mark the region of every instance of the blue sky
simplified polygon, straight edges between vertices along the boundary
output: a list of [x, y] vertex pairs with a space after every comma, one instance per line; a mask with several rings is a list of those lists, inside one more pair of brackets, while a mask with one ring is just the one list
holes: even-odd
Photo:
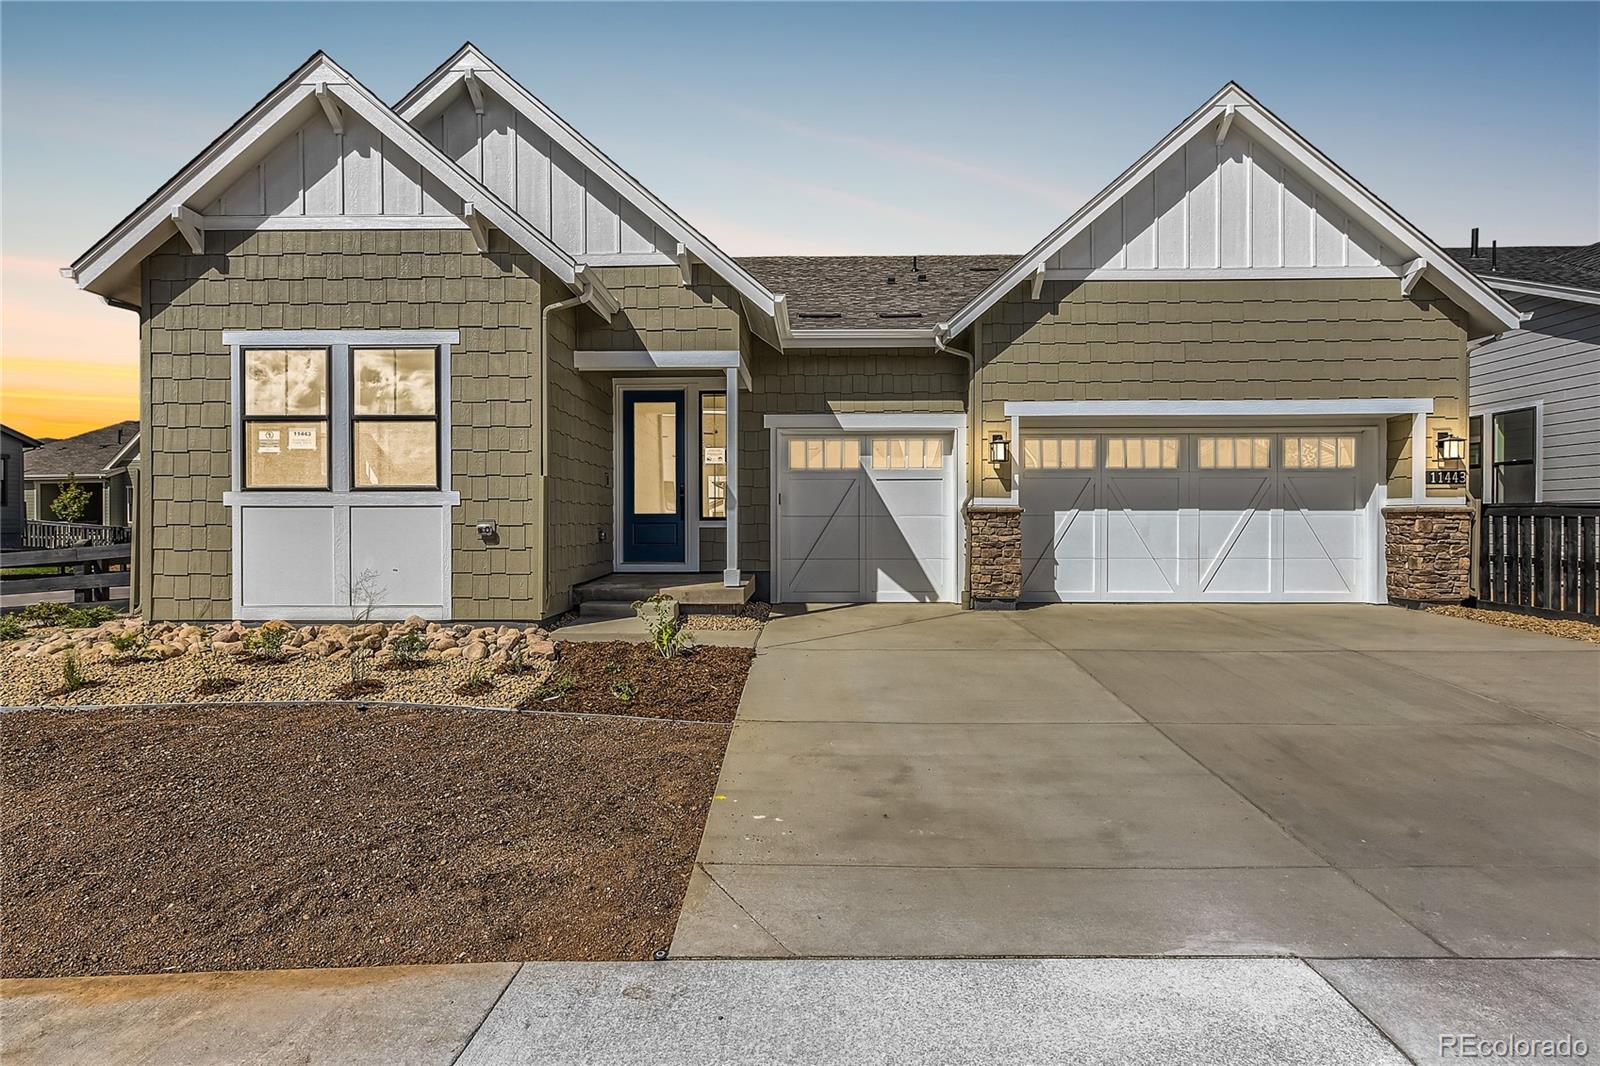
[[718, 4], [5, 4], [0, 7], [0, 235], [6, 270], [1, 342], [10, 364], [19, 356], [83, 359], [125, 369], [131, 356], [132, 317], [102, 310], [43, 271], [70, 261], [307, 56], [320, 47], [392, 101], [468, 37], [731, 253], [1023, 251], [1232, 77], [1441, 243], [1462, 244], [1473, 224], [1503, 243], [1579, 243], [1600, 239], [1600, 4]]

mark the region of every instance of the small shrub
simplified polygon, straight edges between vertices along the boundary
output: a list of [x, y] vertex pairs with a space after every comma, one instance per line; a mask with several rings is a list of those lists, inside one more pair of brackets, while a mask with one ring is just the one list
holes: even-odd
[[50, 503], [50, 509], [57, 520], [70, 523], [80, 522], [84, 517], [93, 498], [88, 489], [78, 483], [75, 476], [69, 476], [68, 483]]
[[349, 657], [349, 679], [335, 690], [336, 699], [356, 699], [363, 695], [383, 691], [383, 682], [372, 675], [374, 655], [372, 649], [364, 647], [353, 648]]
[[[141, 658], [145, 653], [149, 644], [149, 638], [144, 629], [140, 628], [115, 634], [110, 638], [110, 642], [119, 655], [128, 658]], [[202, 651], [210, 653], [210, 642], [207, 637]]]
[[478, 695], [493, 690], [494, 684], [489, 675], [487, 664], [486, 660], [478, 660], [467, 664], [466, 674], [462, 683], [455, 688], [456, 693], [462, 695]]
[[65, 628], [74, 629], [82, 629], [93, 628], [117, 617], [117, 612], [103, 605], [92, 605], [71, 608], [62, 616], [60, 624]]
[[520, 643], [507, 651], [504, 660], [498, 669], [499, 673], [507, 675], [520, 676], [535, 668], [535, 664], [529, 657], [525, 644]]
[[411, 666], [419, 663], [428, 646], [428, 640], [422, 632], [415, 630], [406, 630], [396, 635], [389, 641], [388, 648], [392, 660], [396, 665]]
[[27, 635], [27, 629], [14, 615], [0, 616], [0, 641], [10, 641], [20, 639]]
[[62, 681], [61, 691], [68, 694], [84, 687], [91, 682], [76, 649], [69, 648], [61, 653], [60, 660], [61, 681]]
[[19, 613], [23, 621], [45, 625], [54, 625], [59, 624], [71, 609], [67, 604], [53, 601], [45, 601], [28, 605]]
[[211, 695], [227, 691], [239, 685], [238, 680], [230, 675], [225, 666], [221, 655], [215, 650], [211, 633], [202, 637], [193, 657], [198, 675], [195, 692], [201, 695]]
[[671, 597], [660, 593], [642, 601], [637, 601], [632, 605], [638, 616], [645, 624], [650, 635], [652, 646], [663, 659], [673, 659], [692, 644], [692, 636], [684, 627], [678, 611], [676, 601]]
[[567, 694], [575, 686], [575, 681], [567, 672], [556, 672], [537, 686], [532, 694], [531, 699], [537, 701], [547, 701], [559, 699]]
[[606, 675], [611, 676], [619, 675], [622, 670], [621, 666], [614, 660], [608, 660], [603, 667], [603, 671]]
[[611, 692], [612, 696], [622, 702], [632, 702], [638, 693], [637, 687], [630, 681], [626, 679], [619, 679], [611, 685]]
[[246, 634], [245, 647], [253, 657], [259, 658], [269, 661], [278, 661], [286, 657], [288, 644], [293, 632], [288, 627], [273, 625], [265, 625]]

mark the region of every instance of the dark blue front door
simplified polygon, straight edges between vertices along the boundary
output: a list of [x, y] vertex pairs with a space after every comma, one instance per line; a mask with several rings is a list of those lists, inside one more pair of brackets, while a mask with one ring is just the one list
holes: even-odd
[[686, 561], [683, 425], [684, 395], [682, 391], [624, 391], [622, 416], [624, 476], [623, 563], [682, 563]]

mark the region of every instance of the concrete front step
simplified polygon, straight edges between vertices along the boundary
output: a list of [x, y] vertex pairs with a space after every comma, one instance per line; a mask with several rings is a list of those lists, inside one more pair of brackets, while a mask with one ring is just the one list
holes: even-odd
[[748, 602], [754, 591], [754, 576], [746, 577], [740, 585], [732, 588], [724, 586], [721, 573], [614, 573], [574, 587], [574, 597], [581, 608], [590, 604], [610, 603], [629, 608], [633, 602], [658, 594], [669, 595], [685, 606], [733, 606]]

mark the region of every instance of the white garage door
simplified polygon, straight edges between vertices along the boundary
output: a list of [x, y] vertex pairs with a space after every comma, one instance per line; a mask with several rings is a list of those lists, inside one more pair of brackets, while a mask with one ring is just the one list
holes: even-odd
[[777, 501], [774, 573], [775, 596], [784, 602], [949, 601], [956, 599], [956, 475], [952, 433], [785, 433], [777, 441]]
[[1370, 540], [1366, 508], [1373, 476], [1363, 473], [1369, 441], [1361, 432], [1272, 433], [1244, 431], [1192, 433], [1143, 432], [1103, 433], [1061, 431], [1025, 434], [1022, 447], [1023, 598], [1028, 600], [1311, 601], [1367, 600]]

